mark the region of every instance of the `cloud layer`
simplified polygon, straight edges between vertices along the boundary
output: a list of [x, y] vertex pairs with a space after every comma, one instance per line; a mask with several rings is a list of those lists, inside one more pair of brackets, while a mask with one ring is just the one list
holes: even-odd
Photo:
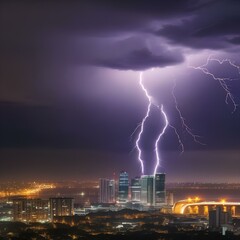
[[[61, 54], [60, 58], [66, 58], [61, 48], [71, 48], [73, 53], [67, 52], [70, 63], [76, 59], [75, 52], [79, 54], [79, 64], [97, 65], [115, 69], [136, 70], [177, 64], [183, 60], [182, 47], [193, 49], [215, 49], [229, 51], [239, 45], [240, 32], [239, 28], [240, 16], [240, 2], [235, 0], [180, 1], [172, 0], [165, 2], [141, 0], [137, 2], [113, 1], [90, 1], [72, 2], [67, 4], [63, 1], [58, 2], [52, 1], [45, 3], [38, 1], [33, 3], [27, 2], [21, 3], [17, 1], [11, 4], [7, 1], [2, 4], [1, 16], [3, 20], [0, 27], [2, 32], [1, 51], [6, 54], [17, 54], [23, 58], [35, 51], [42, 59], [49, 58], [49, 49], [56, 49], [51, 57], [56, 58], [57, 52]], [[148, 46], [147, 41], [157, 37], [160, 46], [165, 45], [178, 47], [177, 57], [170, 51], [157, 51], [156, 46]], [[126, 46], [121, 42], [124, 34], [134, 38], [137, 46], [139, 41], [143, 45], [138, 49], [133, 45], [126, 50]], [[117, 51], [110, 53], [111, 49], [105, 48], [101, 55], [93, 52], [95, 48], [99, 49], [104, 41], [110, 43]], [[79, 38], [91, 38], [90, 44], [82, 44], [81, 40], [77, 45], [75, 40]], [[71, 47], [75, 41], [74, 49]], [[55, 43], [50, 41], [55, 38]], [[65, 42], [60, 40], [67, 38]], [[145, 37], [145, 43], [141, 40]]]

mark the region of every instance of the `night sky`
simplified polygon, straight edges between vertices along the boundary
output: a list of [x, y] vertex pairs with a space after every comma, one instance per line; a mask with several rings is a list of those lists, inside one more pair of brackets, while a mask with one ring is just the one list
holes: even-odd
[[[226, 93], [220, 83], [198, 69], [192, 68], [205, 64], [209, 56], [213, 59], [230, 59], [236, 66], [240, 66], [240, 0], [209, 0], [127, 1], [121, 0], [41, 1], [9, 1], [0, 2], [0, 180], [72, 180], [97, 179], [101, 177], [111, 177], [123, 169], [129, 172], [132, 177], [140, 175], [140, 167], [134, 147], [138, 132], [131, 135], [144, 116], [147, 108], [147, 100], [139, 84], [139, 76], [142, 71], [145, 85], [156, 104], [163, 104], [171, 124], [176, 126], [185, 144], [185, 153], [180, 154], [181, 150], [174, 132], [169, 127], [160, 144], [161, 164], [159, 171], [167, 173], [167, 181], [186, 181], [233, 182], [240, 181], [240, 107], [233, 112], [234, 106], [230, 99], [225, 103]], [[141, 142], [145, 164], [151, 166], [154, 161], [154, 141], [163, 127], [163, 119], [159, 111], [152, 109]], [[240, 69], [226, 62], [222, 63], [212, 59], [206, 68], [218, 78], [225, 78], [236, 103], [240, 104]], [[194, 133], [201, 136], [200, 140], [204, 145], [195, 143], [189, 134], [182, 130], [172, 94], [174, 84], [176, 84], [174, 92], [184, 119]]]

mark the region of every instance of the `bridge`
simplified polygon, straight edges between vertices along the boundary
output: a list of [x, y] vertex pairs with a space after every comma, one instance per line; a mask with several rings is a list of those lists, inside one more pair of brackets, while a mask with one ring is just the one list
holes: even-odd
[[231, 212], [232, 216], [240, 216], [240, 202], [228, 202], [224, 199], [220, 201], [203, 201], [199, 198], [198, 197], [194, 198], [190, 198], [176, 202], [173, 207], [173, 213], [180, 214], [190, 214], [203, 215], [208, 216], [209, 211], [214, 209], [218, 206], [222, 207], [223, 211], [227, 212]]

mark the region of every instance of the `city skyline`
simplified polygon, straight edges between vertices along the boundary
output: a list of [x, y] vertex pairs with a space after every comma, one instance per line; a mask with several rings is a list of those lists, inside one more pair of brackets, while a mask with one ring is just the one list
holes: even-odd
[[[15, 180], [96, 180], [100, 178], [109, 178], [124, 169], [132, 177], [141, 176], [141, 166], [138, 160], [138, 153], [135, 146], [139, 131], [133, 132], [145, 116], [148, 102], [139, 84], [140, 73], [142, 73], [144, 85], [155, 100], [151, 103], [159, 106], [163, 105], [169, 121], [180, 132], [184, 145], [184, 154], [173, 130], [169, 127], [158, 145], [161, 161], [157, 172], [166, 173], [166, 182], [240, 182], [240, 108], [235, 106], [240, 103], [240, 35], [238, 23], [240, 19], [240, 4], [236, 1], [180, 1], [172, 0], [162, 3], [140, 1], [136, 4], [119, 1], [98, 1], [93, 0], [69, 3], [50, 1], [42, 5], [41, 0], [33, 3], [13, 1], [2, 1], [0, 15], [2, 20], [0, 26], [2, 34], [0, 63], [1, 67], [0, 108], [1, 115], [0, 122], [0, 181]], [[153, 107], [140, 143], [146, 166], [152, 169], [155, 163], [154, 144], [165, 123], [158, 109]], [[186, 123], [203, 144], [196, 143], [181, 125], [176, 107], [175, 99]], [[220, 78], [226, 80], [234, 101], [221, 84]], [[212, 61], [208, 62], [209, 56]]]

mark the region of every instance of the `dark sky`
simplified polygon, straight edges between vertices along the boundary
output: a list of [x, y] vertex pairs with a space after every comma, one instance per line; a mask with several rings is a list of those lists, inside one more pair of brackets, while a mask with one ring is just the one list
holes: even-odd
[[[240, 0], [180, 0], [157, 1], [151, 0], [127, 1], [113, 0], [49, 1], [9, 1], [0, 3], [0, 173], [0, 180], [85, 179], [96, 179], [100, 177], [109, 177], [123, 169], [127, 170], [133, 177], [140, 174], [140, 165], [137, 159], [137, 152], [134, 148], [137, 132], [131, 137], [132, 133], [144, 116], [147, 106], [147, 100], [139, 85], [139, 74], [143, 71], [144, 84], [157, 105], [163, 104], [169, 120], [180, 132], [185, 145], [185, 153], [181, 155], [177, 139], [169, 127], [159, 146], [161, 153], [161, 166], [158, 170], [166, 172], [168, 181], [240, 181], [240, 108], [233, 112], [234, 106], [230, 99], [225, 103], [226, 93], [217, 80], [197, 69], [191, 68], [206, 64], [208, 57], [221, 60], [230, 59], [234, 66], [226, 61], [222, 63], [212, 59], [205, 68], [219, 78], [224, 78], [235, 102], [240, 103], [240, 49]], [[152, 108], [141, 142], [145, 164], [151, 166], [154, 159], [153, 151], [155, 138], [163, 126], [163, 119], [159, 112]], [[179, 107], [186, 122], [194, 133], [201, 136], [201, 140], [205, 145], [196, 144], [188, 134], [182, 130], [173, 99], [172, 90], [176, 82], [175, 94]]]

